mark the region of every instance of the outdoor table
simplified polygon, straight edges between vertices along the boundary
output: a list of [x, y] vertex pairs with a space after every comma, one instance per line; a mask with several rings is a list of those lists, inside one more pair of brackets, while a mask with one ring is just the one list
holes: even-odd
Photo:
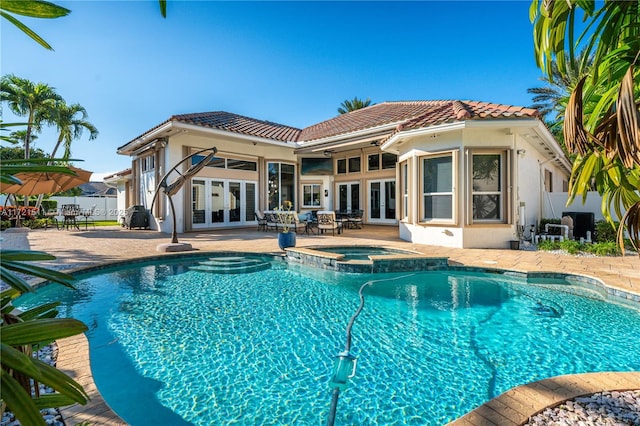
[[70, 229], [76, 228], [74, 229], [80, 230], [79, 224], [77, 222], [77, 217], [80, 212], [79, 205], [62, 205], [61, 211], [63, 218], [63, 223], [62, 227], [66, 229]]

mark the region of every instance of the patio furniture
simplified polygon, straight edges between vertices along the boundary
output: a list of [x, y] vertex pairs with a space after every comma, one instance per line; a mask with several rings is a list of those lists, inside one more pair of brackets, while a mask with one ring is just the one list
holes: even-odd
[[[304, 232], [306, 229], [306, 224], [300, 221], [297, 213], [293, 211], [288, 211], [286, 212], [280, 212], [274, 216], [276, 216], [276, 230], [281, 231], [287, 226], [288, 226], [289, 230], [296, 233], [300, 232]], [[285, 216], [283, 215], [291, 215], [288, 217], [288, 225], [284, 224], [279, 218], [281, 215], [284, 220]]]
[[70, 229], [74, 229], [80, 230], [79, 226], [77, 222], [77, 217], [80, 213], [80, 209], [79, 205], [75, 204], [67, 204], [61, 206], [61, 214], [63, 217], [63, 222], [61, 228], [69, 230]]
[[278, 221], [276, 215], [271, 211], [265, 211], [264, 216], [266, 220], [266, 230], [270, 230], [272, 229], [277, 230], [277, 225]]
[[333, 211], [320, 211], [317, 213], [318, 223], [318, 230], [321, 234], [328, 230], [332, 230], [332, 235], [335, 235], [336, 229], [339, 235], [342, 231], [343, 227], [341, 222], [337, 221], [336, 217], [336, 213]]
[[262, 214], [258, 212], [254, 212], [254, 215], [256, 220], [258, 224], [258, 230], [261, 231], [267, 231], [267, 220]]
[[363, 226], [363, 210], [356, 210], [356, 211], [352, 213], [348, 216], [347, 221], [349, 228], [354, 229], [361, 229]]
[[81, 214], [84, 218], [85, 224], [85, 231], [88, 230], [88, 224], [92, 224], [95, 231], [95, 219], [93, 219], [93, 216], [95, 212], [96, 204], [92, 205], [91, 209], [88, 209], [82, 210]]

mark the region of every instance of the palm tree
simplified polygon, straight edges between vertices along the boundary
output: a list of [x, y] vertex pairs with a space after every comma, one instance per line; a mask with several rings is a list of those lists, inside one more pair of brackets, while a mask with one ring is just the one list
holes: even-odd
[[[636, 66], [640, 56], [640, 0], [598, 2], [598, 9], [594, 0], [539, 1], [535, 0], [531, 4], [532, 20], [534, 27], [534, 47], [538, 66], [553, 80], [552, 70], [554, 61], [561, 75], [568, 76], [570, 68], [566, 64], [576, 64], [575, 49], [581, 42], [586, 48], [580, 67], [592, 56], [592, 75], [580, 79], [573, 90], [565, 108], [563, 129], [566, 147], [579, 155], [574, 162], [570, 183], [570, 203], [577, 195], [586, 198], [593, 182], [603, 198], [603, 215], [613, 224], [612, 211], [621, 222], [618, 232], [618, 245], [624, 249], [624, 230], [628, 231], [632, 244], [640, 251], [640, 109], [640, 67]], [[583, 16], [586, 27], [580, 36], [576, 37], [576, 15]]]
[[544, 82], [546, 86], [527, 89], [527, 93], [534, 94], [532, 108], [537, 109], [541, 115], [541, 118], [553, 127], [562, 127], [564, 112], [571, 93], [581, 79], [589, 74], [591, 70], [592, 57], [585, 57], [584, 49], [576, 58], [573, 64], [567, 57], [564, 68], [567, 73], [561, 73], [556, 62], [552, 62], [548, 75], [544, 75], [539, 79]]
[[363, 101], [357, 97], [352, 100], [346, 100], [342, 102], [340, 107], [337, 110], [339, 114], [344, 114], [350, 112], [370, 106], [371, 102], [370, 97]]
[[[26, 130], [18, 130], [10, 133], [8, 137], [4, 140], [14, 145], [19, 145], [23, 148], [22, 154], [24, 157], [24, 147], [27, 133]], [[32, 134], [30, 137], [31, 150], [30, 155], [31, 157], [33, 153], [33, 143], [39, 136]]]
[[62, 100], [57, 102], [55, 108], [50, 112], [51, 114], [49, 118], [50, 122], [57, 127], [59, 134], [56, 144], [50, 156], [51, 158], [55, 158], [58, 149], [63, 143], [65, 151], [62, 158], [69, 159], [71, 152], [71, 143], [82, 136], [84, 130], [90, 131], [89, 140], [93, 140], [97, 137], [99, 133], [96, 127], [87, 120], [88, 116], [86, 109], [77, 103], [68, 105]]
[[63, 100], [57, 93], [54, 88], [44, 83], [34, 83], [29, 80], [18, 77], [14, 75], [5, 75], [0, 80], [0, 100], [7, 102], [10, 110], [18, 116], [27, 116], [28, 120], [24, 142], [25, 148], [25, 159], [30, 159], [30, 147], [31, 135], [34, 130], [39, 131], [43, 122], [45, 122], [52, 108], [54, 108], [57, 101]]

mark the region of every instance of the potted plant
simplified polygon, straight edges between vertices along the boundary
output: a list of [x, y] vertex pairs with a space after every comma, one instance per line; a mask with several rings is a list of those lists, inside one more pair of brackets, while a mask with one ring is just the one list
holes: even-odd
[[516, 231], [514, 234], [514, 239], [510, 241], [510, 248], [513, 250], [519, 250], [520, 248], [520, 243], [523, 238], [524, 232], [521, 226], [517, 225], [516, 226]]
[[296, 243], [296, 233], [291, 231], [291, 226], [295, 219], [295, 212], [291, 210], [293, 206], [291, 201], [285, 201], [281, 207], [274, 209], [278, 220], [278, 227], [279, 231], [278, 236], [278, 244], [281, 250], [290, 247], [295, 247]]

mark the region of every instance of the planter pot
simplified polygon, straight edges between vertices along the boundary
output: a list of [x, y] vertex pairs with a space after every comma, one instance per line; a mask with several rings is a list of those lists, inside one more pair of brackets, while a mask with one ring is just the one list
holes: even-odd
[[279, 233], [278, 236], [278, 244], [281, 250], [283, 250], [286, 248], [291, 247], [295, 247], [296, 243], [296, 233], [294, 232], [290, 232], [286, 233]]
[[518, 240], [511, 240], [510, 243], [510, 248], [513, 250], [519, 250], [520, 248], [520, 241]]

